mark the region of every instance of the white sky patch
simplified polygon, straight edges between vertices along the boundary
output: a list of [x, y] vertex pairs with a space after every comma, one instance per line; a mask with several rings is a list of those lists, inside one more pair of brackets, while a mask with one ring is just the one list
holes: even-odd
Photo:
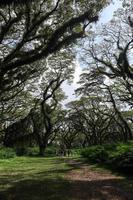
[[64, 105], [69, 102], [74, 100], [75, 99], [74, 90], [73, 84], [71, 84], [71, 85], [66, 82], [68, 81], [66, 81], [62, 84], [62, 88], [65, 93], [65, 94], [67, 97], [68, 98], [63, 101], [63, 105]]
[[78, 59], [77, 59], [75, 63], [75, 70], [74, 77], [73, 84], [72, 84], [75, 89], [77, 89], [77, 87], [79, 87], [78, 81], [80, 80], [80, 76], [82, 72], [82, 70], [79, 62]]
[[[78, 60], [78, 58], [79, 56], [77, 54], [77, 58], [75, 62], [75, 70], [73, 83], [70, 85], [66, 82], [65, 81], [62, 85], [62, 87], [65, 93], [68, 98], [62, 103], [65, 104], [76, 99], [77, 98], [74, 94], [74, 90], [78, 88], [80, 85], [77, 83], [80, 79], [80, 75], [82, 72], [83, 66], [82, 68]], [[115, 11], [122, 6], [122, 2], [119, 0], [114, 0], [113, 3], [112, 3], [103, 10], [100, 16], [100, 21], [99, 19], [98, 25], [104, 24], [110, 21], [112, 18]], [[109, 82], [111, 81], [107, 79], [106, 82], [106, 84], [112, 84]]]
[[113, 85], [113, 80], [112, 80], [108, 77], [107, 76], [104, 82], [104, 84], [108, 85], [109, 87], [112, 83]]
[[68, 82], [66, 80], [62, 85], [63, 90], [65, 93], [67, 97], [67, 99], [63, 101], [63, 103], [64, 105], [71, 101], [75, 100], [76, 98], [75, 94], [74, 93], [75, 89], [77, 89], [80, 85], [79, 86], [78, 82], [80, 79], [80, 75], [82, 72], [82, 68], [81, 68], [79, 63], [77, 58], [75, 61], [75, 69], [73, 82], [70, 84], [66, 83]]
[[100, 24], [104, 24], [108, 22], [112, 19], [114, 12], [118, 10], [117, 9], [121, 7], [122, 5], [122, 1], [118, 0], [114, 0], [113, 3], [112, 3], [103, 10], [100, 16], [99, 24], [102, 23]]

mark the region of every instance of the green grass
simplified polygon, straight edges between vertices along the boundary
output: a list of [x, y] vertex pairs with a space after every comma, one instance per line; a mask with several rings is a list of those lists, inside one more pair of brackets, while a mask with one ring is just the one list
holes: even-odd
[[[104, 194], [100, 193], [100, 185], [101, 186], [105, 186], [109, 184], [115, 184], [122, 185], [126, 188], [127, 183], [127, 190], [129, 187], [129, 182], [123, 179], [105, 180], [101, 181], [101, 180], [88, 181], [78, 180], [70, 180], [66, 179], [66, 174], [70, 172], [72, 169], [77, 170], [82, 170], [81, 168], [83, 159], [77, 157], [69, 158], [63, 158], [53, 157], [49, 158], [29, 157], [17, 157], [9, 159], [0, 159], [0, 200], [80, 200], [82, 195], [85, 195], [83, 199], [87, 199], [92, 197], [94, 195], [95, 199], [101, 200], [104, 199]], [[98, 171], [102, 169], [93, 169], [96, 167], [92, 166], [92, 170], [96, 170]], [[99, 192], [96, 193], [95, 190], [99, 190]], [[75, 162], [68, 162], [73, 160]]]
[[[71, 170], [71, 167], [67, 165], [63, 158], [62, 159], [53, 157], [51, 158], [40, 158], [34, 157], [36, 158], [22, 157], [15, 157], [17, 158], [10, 159], [0, 160], [0, 197], [7, 199], [12, 199], [12, 196], [15, 195], [15, 199], [19, 200], [23, 199], [24, 200], [41, 200], [45, 198], [46, 200], [51, 199], [58, 199], [58, 200], [62, 199], [63, 194], [64, 193], [65, 193], [68, 186], [69, 186], [69, 182], [63, 180], [64, 175], [67, 171]], [[63, 199], [65, 200], [65, 196]]]

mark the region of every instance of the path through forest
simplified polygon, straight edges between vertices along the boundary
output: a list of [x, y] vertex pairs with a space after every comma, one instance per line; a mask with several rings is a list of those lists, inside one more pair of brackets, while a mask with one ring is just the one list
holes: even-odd
[[62, 157], [50, 157], [46, 158], [36, 157], [16, 157], [16, 158], [4, 160], [0, 160], [0, 200], [133, 200], [133, 181], [132, 177], [123, 177], [115, 174], [108, 170], [98, 167], [94, 165], [84, 163], [81, 158], [73, 157], [74, 158]]
[[68, 173], [67, 175], [67, 179], [72, 182], [71, 193], [72, 197], [74, 197], [74, 199], [81, 200], [133, 200], [133, 184], [132, 182], [130, 183], [126, 181], [124, 177], [112, 174], [110, 171], [96, 168], [94, 169], [91, 165], [83, 164], [73, 161], [70, 161], [70, 164], [75, 167], [80, 165], [80, 167], [80, 168], [75, 169]]

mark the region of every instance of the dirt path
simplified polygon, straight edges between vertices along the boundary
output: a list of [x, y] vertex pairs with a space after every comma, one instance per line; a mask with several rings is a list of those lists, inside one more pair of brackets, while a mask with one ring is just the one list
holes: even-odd
[[[124, 178], [119, 176], [114, 175], [110, 172], [105, 170], [96, 170], [92, 169], [92, 166], [81, 164], [79, 169], [75, 169], [68, 173], [68, 174], [66, 178], [70, 181], [72, 186], [71, 191], [71, 193], [72, 199], [81, 200], [133, 200], [133, 188], [129, 187], [129, 186]], [[71, 161], [70, 165], [77, 165], [78, 167], [78, 163]]]

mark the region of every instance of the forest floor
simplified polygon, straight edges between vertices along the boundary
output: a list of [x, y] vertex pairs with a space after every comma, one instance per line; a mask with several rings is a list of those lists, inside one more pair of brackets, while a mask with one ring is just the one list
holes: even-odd
[[76, 169], [77, 164], [79, 166], [78, 162], [72, 161], [68, 161], [74, 163], [71, 165], [75, 165], [75, 169], [68, 173], [67, 177], [69, 181], [75, 182], [75, 183], [71, 189], [72, 189], [72, 193], [75, 197], [74, 198], [78, 200], [133, 200], [133, 177], [127, 177], [120, 175], [116, 174], [108, 169], [102, 168], [100, 168], [96, 165], [91, 165], [84, 163], [81, 164], [79, 169]]
[[0, 200], [133, 200], [133, 177], [127, 177], [113, 173], [109, 170], [97, 167], [96, 165], [92, 165], [84, 163], [81, 159], [77, 158], [59, 158], [55, 157], [47, 158], [40, 158], [18, 157], [12, 159], [4, 160], [0, 160]]

